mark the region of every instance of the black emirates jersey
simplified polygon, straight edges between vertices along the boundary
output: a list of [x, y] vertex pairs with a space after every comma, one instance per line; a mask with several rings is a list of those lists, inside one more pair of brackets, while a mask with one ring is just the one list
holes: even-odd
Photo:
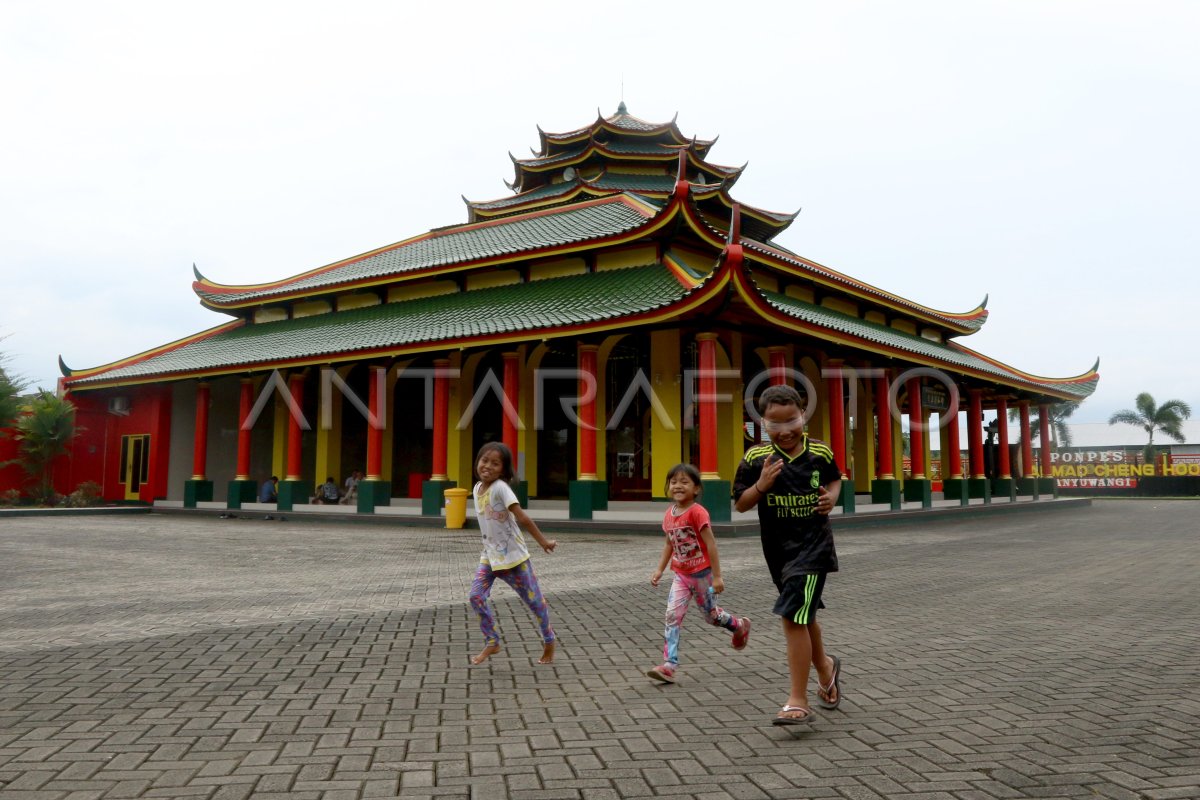
[[771, 488], [757, 503], [764, 555], [773, 578], [780, 589], [784, 580], [799, 575], [838, 571], [838, 565], [829, 516], [815, 513], [819, 487], [840, 479], [840, 470], [829, 447], [824, 443], [805, 436], [797, 455], [790, 457], [773, 444], [757, 446], [748, 450], [738, 468], [733, 489], [735, 500], [758, 480], [768, 455], [783, 458], [784, 466]]

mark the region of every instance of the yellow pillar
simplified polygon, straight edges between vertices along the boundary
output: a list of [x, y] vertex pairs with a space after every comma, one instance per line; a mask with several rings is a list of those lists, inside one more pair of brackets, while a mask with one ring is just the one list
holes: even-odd
[[678, 330], [651, 331], [650, 387], [665, 413], [660, 415], [653, 407], [651, 413], [651, 496], [663, 498], [668, 470], [682, 460], [683, 430], [679, 422], [682, 418], [680, 377], [681, 373], [680, 352], [680, 334]]
[[851, 432], [853, 439], [852, 444], [855, 492], [869, 494], [871, 490], [871, 480], [875, 472], [875, 418], [873, 382], [869, 380], [860, 380], [854, 379], [857, 399], [854, 410], [854, 428]]

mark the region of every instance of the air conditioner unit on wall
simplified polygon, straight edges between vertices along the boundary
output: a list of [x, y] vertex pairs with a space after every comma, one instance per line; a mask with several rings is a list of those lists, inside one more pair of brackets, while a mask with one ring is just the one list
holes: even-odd
[[130, 399], [126, 396], [115, 396], [108, 399], [108, 411], [112, 414], [121, 416], [125, 416], [129, 415], [131, 406]]

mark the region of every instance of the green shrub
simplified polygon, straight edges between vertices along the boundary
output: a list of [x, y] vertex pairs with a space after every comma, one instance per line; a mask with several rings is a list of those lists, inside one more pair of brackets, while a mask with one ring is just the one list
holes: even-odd
[[0, 507], [14, 507], [20, 504], [21, 500], [21, 495], [19, 489], [8, 489], [0, 493]]

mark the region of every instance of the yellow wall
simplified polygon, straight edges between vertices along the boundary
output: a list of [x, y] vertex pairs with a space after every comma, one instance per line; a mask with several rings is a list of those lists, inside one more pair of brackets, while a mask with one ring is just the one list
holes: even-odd
[[387, 299], [388, 303], [456, 293], [459, 289], [454, 281], [443, 280], [441, 281], [424, 282], [411, 285], [406, 284], [388, 289]]
[[636, 266], [641, 266], [653, 263], [657, 260], [657, 248], [652, 245], [633, 248], [625, 250], [597, 254], [595, 270], [598, 272]]
[[372, 306], [380, 304], [380, 299], [375, 293], [357, 293], [339, 296], [336, 301], [338, 310], [341, 311]]
[[500, 286], [517, 284], [521, 282], [520, 273], [515, 270], [499, 270], [467, 276], [467, 291]]
[[[652, 409], [651, 418], [651, 491], [653, 497], [662, 497], [668, 470], [682, 460], [683, 430], [679, 422], [681, 418], [681, 386], [675, 382], [675, 377], [681, 373], [680, 354], [680, 334], [678, 330], [651, 331], [650, 381], [655, 394], [665, 410], [666, 419], [660, 419], [660, 415]], [[655, 375], [661, 376], [661, 384], [655, 381]]]
[[582, 258], [575, 257], [571, 258], [542, 262], [532, 265], [529, 270], [529, 281], [533, 281], [586, 273], [586, 264]]
[[856, 429], [852, 434], [854, 438], [852, 445], [854, 460], [854, 491], [866, 493], [870, 491], [870, 482], [875, 473], [874, 420], [874, 396], [871, 380], [858, 380], [856, 407], [854, 411]]

